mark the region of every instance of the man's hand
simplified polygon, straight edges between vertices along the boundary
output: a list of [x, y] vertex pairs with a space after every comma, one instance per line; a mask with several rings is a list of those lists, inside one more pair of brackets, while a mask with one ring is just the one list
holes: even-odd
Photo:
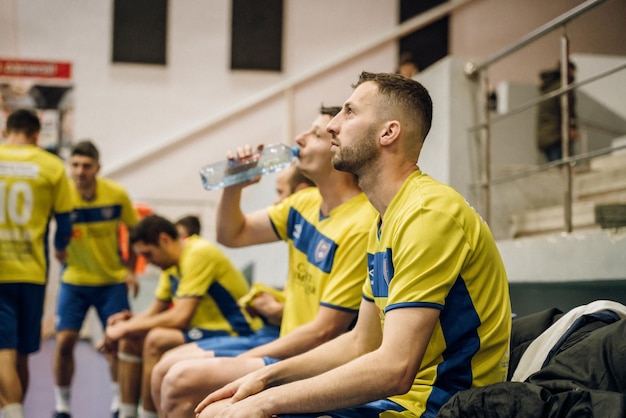
[[[238, 147], [235, 155], [231, 150], [227, 151], [227, 155], [228, 167], [226, 171], [227, 174], [235, 174], [247, 170], [256, 166], [261, 156], [264, 145], [260, 143], [255, 152], [250, 145], [246, 145], [243, 147]], [[242, 188], [252, 184], [258, 183], [261, 179], [261, 176], [257, 176], [253, 178], [237, 185]]]
[[262, 316], [268, 323], [276, 326], [280, 326], [282, 319], [284, 305], [275, 299], [270, 293], [265, 292], [261, 292], [255, 296], [247, 307], [248, 311], [252, 314], [258, 316]]
[[127, 291], [134, 298], [136, 298], [138, 294], [139, 290], [139, 281], [136, 275], [133, 271], [129, 270], [128, 269], [126, 276], [125, 275], [125, 280]]
[[207, 407], [201, 412], [196, 414], [196, 418], [272, 418], [274, 415], [266, 411], [262, 408], [255, 404], [253, 398], [249, 398], [233, 404], [230, 399], [227, 399], [213, 403]]
[[111, 325], [107, 326], [105, 333], [105, 341], [108, 342], [113, 343], [118, 341], [125, 336], [126, 332], [125, 327], [125, 321], [121, 321]]
[[128, 320], [129, 319], [133, 316], [132, 312], [128, 311], [129, 310], [125, 310], [114, 314], [110, 316], [107, 320], [107, 327], [111, 325], [113, 325], [119, 322]]
[[[211, 411], [220, 410], [232, 403], [238, 402], [248, 397], [258, 393], [265, 389], [265, 385], [263, 381], [256, 377], [256, 373], [254, 372], [233, 381], [233, 382], [210, 394], [202, 400], [194, 410], [195, 414], [199, 414], [210, 405], [216, 405], [211, 407]], [[203, 417], [209, 417], [213, 415], [200, 415]]]

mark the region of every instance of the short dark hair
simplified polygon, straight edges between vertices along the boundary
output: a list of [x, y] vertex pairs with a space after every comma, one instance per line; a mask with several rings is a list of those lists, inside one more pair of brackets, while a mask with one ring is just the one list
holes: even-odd
[[322, 104], [320, 108], [320, 114], [323, 115], [328, 115], [332, 117], [336, 116], [341, 110], [342, 108], [339, 106], [325, 106]]
[[182, 226], [186, 229], [188, 235], [200, 235], [201, 229], [201, 224], [200, 220], [197, 216], [193, 215], [189, 215], [181, 218], [174, 224]]
[[11, 113], [7, 119], [6, 126], [6, 133], [22, 133], [30, 138], [34, 137], [41, 129], [41, 122], [35, 111], [28, 109], [18, 109]]
[[379, 93], [391, 103], [398, 104], [401, 108], [402, 112], [411, 117], [421, 133], [422, 140], [425, 139], [431, 127], [433, 110], [432, 100], [426, 88], [418, 82], [412, 79], [389, 73], [372, 73], [364, 71], [360, 74], [358, 81], [351, 86], [355, 88], [364, 83], [370, 81], [377, 85]]
[[82, 140], [72, 147], [71, 151], [70, 156], [79, 155], [89, 157], [99, 163], [99, 152], [97, 148], [94, 143], [89, 140]]
[[165, 218], [158, 215], [148, 215], [141, 220], [138, 224], [131, 228], [129, 236], [129, 241], [131, 245], [141, 241], [146, 244], [159, 245], [159, 235], [164, 232], [174, 239], [179, 237], [176, 227], [173, 223]]

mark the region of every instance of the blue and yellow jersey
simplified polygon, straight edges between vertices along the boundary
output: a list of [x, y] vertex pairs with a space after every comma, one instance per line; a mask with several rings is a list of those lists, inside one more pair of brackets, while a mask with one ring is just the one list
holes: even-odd
[[297, 328], [311, 321], [316, 317], [320, 305], [342, 310], [357, 312], [360, 304], [362, 283], [367, 274], [366, 255], [366, 246], [368, 233], [375, 221], [375, 212], [363, 192], [332, 210], [328, 217], [321, 216], [322, 197], [315, 186], [296, 193], [267, 210], [274, 228], [278, 236], [289, 243], [289, 270], [286, 289], [286, 298], [281, 326], [281, 335], [285, 335]]
[[451, 188], [418, 171], [408, 178], [385, 212], [381, 228], [375, 228], [370, 235], [368, 247], [369, 278], [363, 286], [364, 298], [374, 301], [379, 310], [382, 326], [386, 313], [394, 309], [427, 307], [440, 310], [440, 316], [411, 389], [407, 394], [389, 398], [419, 416], [428, 410], [435, 416], [437, 411], [455, 392], [472, 387], [505, 381], [507, 374], [511, 325], [511, 312], [506, 271], [489, 228], [463, 197]]
[[166, 302], [171, 301], [175, 304], [178, 299], [191, 297], [202, 299], [189, 323], [189, 328], [198, 328], [211, 331], [224, 331], [233, 336], [247, 335], [262, 327], [261, 319], [251, 319], [237, 304], [238, 299], [245, 295], [249, 289], [246, 280], [219, 248], [201, 237], [194, 235], [187, 239], [178, 265], [165, 270], [161, 274], [155, 293], [156, 298]]
[[51, 214], [68, 214], [68, 219], [72, 206], [69, 191], [69, 185], [63, 162], [56, 156], [34, 145], [22, 145], [0, 144], [0, 283], [19, 282], [42, 284], [46, 282], [48, 262], [47, 230]]
[[71, 196], [73, 205], [72, 218], [72, 240], [68, 248], [68, 256], [66, 266], [62, 275], [62, 281], [73, 285], [98, 286], [116, 284], [124, 281], [127, 269], [122, 260], [118, 234], [120, 221], [128, 227], [132, 227], [139, 222], [139, 217], [123, 187], [112, 180], [101, 178], [97, 178], [95, 199], [88, 201], [83, 200], [74, 183], [71, 181]]

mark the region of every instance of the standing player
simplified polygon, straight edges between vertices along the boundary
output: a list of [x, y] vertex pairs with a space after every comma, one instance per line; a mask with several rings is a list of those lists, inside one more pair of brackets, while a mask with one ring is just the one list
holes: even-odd
[[65, 249], [71, 237], [70, 213], [72, 209], [64, 164], [60, 159], [36, 146], [41, 126], [40, 121], [34, 112], [27, 110], [17, 110], [9, 115], [3, 135], [7, 141], [0, 145], [0, 399], [1, 415], [5, 418], [23, 418], [23, 401], [29, 381], [28, 355], [39, 350], [45, 289], [48, 268], [47, 245], [47, 231], [50, 215], [55, 213], [56, 229], [54, 244], [56, 258], [62, 262], [66, 257]]
[[[91, 141], [82, 141], [73, 147], [70, 155], [69, 166], [72, 179], [71, 190], [73, 229], [73, 239], [68, 249], [67, 263], [62, 273], [56, 313], [56, 348], [54, 358], [55, 398], [55, 418], [69, 418], [71, 385], [75, 365], [73, 353], [80, 330], [89, 308], [93, 306], [96, 310], [103, 326], [112, 314], [129, 310], [128, 289], [136, 296], [138, 285], [132, 266], [126, 266], [121, 258], [120, 243], [118, 236], [120, 222], [129, 228], [138, 223], [139, 218], [125, 190], [118, 183], [97, 176], [100, 169], [99, 151]], [[110, 364], [113, 394], [113, 413], [118, 409], [119, 387], [116, 381], [117, 359], [113, 356], [107, 356]], [[134, 258], [131, 251], [131, 265]]]

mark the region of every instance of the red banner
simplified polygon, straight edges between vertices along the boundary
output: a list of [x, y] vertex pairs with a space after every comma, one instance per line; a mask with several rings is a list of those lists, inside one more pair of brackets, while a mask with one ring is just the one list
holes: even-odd
[[62, 79], [71, 79], [71, 62], [40, 61], [22, 60], [0, 59], [0, 77], [25, 77], [49, 79], [49, 78]]

